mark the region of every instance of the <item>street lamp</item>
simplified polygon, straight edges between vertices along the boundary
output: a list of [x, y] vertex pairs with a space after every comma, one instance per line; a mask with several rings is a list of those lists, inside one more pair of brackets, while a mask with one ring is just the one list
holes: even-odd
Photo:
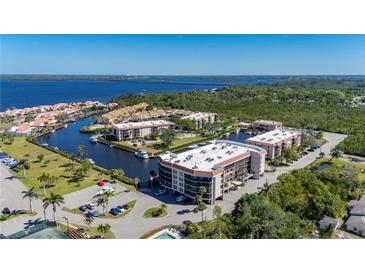
[[63, 217], [64, 221], [65, 219], [67, 223], [67, 233], [69, 230], [69, 219], [67, 217]]

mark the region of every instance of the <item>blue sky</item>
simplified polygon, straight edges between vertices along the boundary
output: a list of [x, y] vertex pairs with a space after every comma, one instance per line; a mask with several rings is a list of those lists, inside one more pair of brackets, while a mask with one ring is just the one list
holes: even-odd
[[365, 35], [1, 35], [1, 74], [90, 74], [175, 75], [268, 75], [301, 74], [365, 74]]

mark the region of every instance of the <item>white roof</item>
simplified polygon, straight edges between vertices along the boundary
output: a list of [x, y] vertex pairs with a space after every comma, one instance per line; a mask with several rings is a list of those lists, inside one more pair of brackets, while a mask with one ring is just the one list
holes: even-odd
[[151, 127], [162, 126], [173, 125], [174, 123], [164, 120], [153, 120], [149, 121], [135, 122], [123, 123], [113, 124], [113, 126], [119, 129], [141, 128]]
[[197, 120], [199, 119], [208, 117], [212, 115], [216, 115], [215, 113], [203, 112], [197, 112], [199, 113], [195, 113], [181, 118], [184, 119]]
[[242, 145], [232, 144], [233, 143], [218, 141], [220, 142], [212, 141], [207, 144], [178, 154], [169, 152], [161, 155], [160, 156], [162, 160], [182, 166], [191, 169], [205, 171], [210, 171], [216, 169], [216, 165], [222, 162], [250, 151], [250, 149]]
[[300, 134], [298, 131], [291, 130], [277, 129], [276, 130], [270, 131], [247, 139], [247, 141], [261, 142], [262, 143], [275, 144], [286, 140], [289, 138], [294, 137]]
[[271, 125], [269, 124], [274, 125], [281, 125], [282, 123], [277, 121], [269, 120], [257, 120], [252, 123], [257, 124], [264, 124]]

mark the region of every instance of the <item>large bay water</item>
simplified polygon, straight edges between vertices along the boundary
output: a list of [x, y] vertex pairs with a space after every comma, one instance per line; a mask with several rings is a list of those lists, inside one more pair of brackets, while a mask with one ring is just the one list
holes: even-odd
[[0, 112], [12, 107], [20, 108], [51, 104], [63, 102], [65, 103], [92, 100], [97, 100], [102, 102], [106, 102], [118, 96], [130, 93], [153, 93], [179, 91], [180, 92], [187, 91], [212, 89], [234, 84], [263, 83], [271, 82], [273, 80], [262, 77], [253, 78], [241, 77], [233, 81], [228, 81], [224, 78], [213, 80], [206, 80], [194, 77], [190, 78], [186, 77], [182, 77], [172, 80], [162, 80], [158, 78], [153, 78], [149, 80], [125, 80], [111, 81], [89, 80], [61, 80], [47, 81], [0, 80]]

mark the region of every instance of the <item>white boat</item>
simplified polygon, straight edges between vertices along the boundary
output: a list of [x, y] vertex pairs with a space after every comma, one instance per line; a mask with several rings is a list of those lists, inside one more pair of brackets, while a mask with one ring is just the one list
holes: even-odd
[[84, 159], [90, 162], [90, 163], [94, 165], [96, 163], [90, 158], [89, 158]]
[[148, 153], [146, 151], [140, 150], [142, 151], [135, 152], [135, 156], [139, 158], [146, 159], [150, 158], [149, 157]]
[[65, 123], [64, 128], [67, 128], [68, 126], [68, 124], [66, 124]]
[[89, 140], [91, 143], [97, 143], [97, 137], [98, 136], [94, 135], [90, 137]]

